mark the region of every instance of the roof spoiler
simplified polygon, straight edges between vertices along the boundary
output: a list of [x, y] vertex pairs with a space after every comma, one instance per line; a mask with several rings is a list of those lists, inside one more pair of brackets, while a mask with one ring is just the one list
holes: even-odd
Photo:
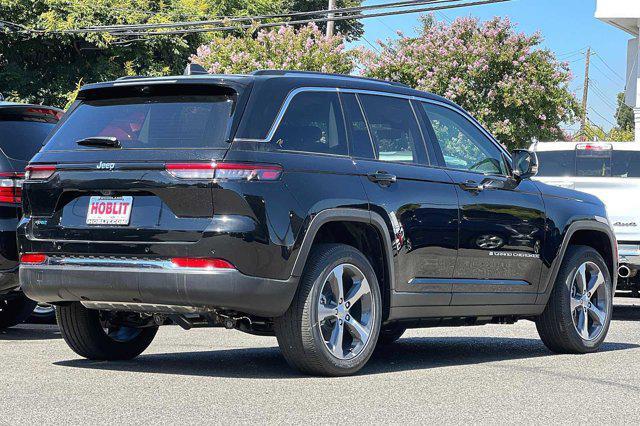
[[187, 76], [192, 75], [197, 75], [208, 74], [208, 73], [205, 68], [198, 64], [193, 63], [189, 63], [185, 68], [183, 75]]

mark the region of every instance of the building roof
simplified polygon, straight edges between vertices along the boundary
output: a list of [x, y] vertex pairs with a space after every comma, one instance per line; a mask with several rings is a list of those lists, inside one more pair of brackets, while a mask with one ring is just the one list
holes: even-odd
[[595, 15], [596, 18], [625, 31], [635, 36], [639, 36], [640, 16], [640, 1], [624, 0], [597, 0]]

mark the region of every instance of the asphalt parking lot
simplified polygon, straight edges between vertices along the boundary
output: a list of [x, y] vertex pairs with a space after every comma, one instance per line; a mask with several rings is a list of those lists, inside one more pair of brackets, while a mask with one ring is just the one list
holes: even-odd
[[618, 300], [609, 337], [601, 352], [584, 356], [552, 355], [539, 341], [533, 323], [522, 321], [515, 325], [412, 330], [394, 346], [378, 352], [359, 375], [346, 378], [316, 378], [302, 376], [289, 368], [281, 357], [274, 338], [258, 337], [221, 329], [197, 329], [186, 332], [174, 326], [162, 328], [148, 351], [135, 360], [121, 363], [88, 361], [79, 358], [66, 347], [55, 326], [25, 325], [0, 333], [0, 424], [28, 424], [189, 423], [417, 423], [430, 421], [449, 423], [559, 423], [566, 422], [619, 424], [640, 422], [640, 301]]

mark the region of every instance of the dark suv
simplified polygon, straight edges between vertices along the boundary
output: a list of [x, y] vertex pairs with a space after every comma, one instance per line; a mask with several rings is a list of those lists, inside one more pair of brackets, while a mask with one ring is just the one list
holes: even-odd
[[[45, 106], [4, 102], [0, 94], [0, 329], [15, 325], [23, 321], [33, 313], [36, 302], [26, 298], [22, 292], [18, 291], [18, 253], [16, 243], [16, 230], [21, 213], [22, 185], [26, 165], [33, 155], [41, 148], [44, 141], [63, 113], [59, 109]], [[46, 307], [37, 312], [44, 315]]]
[[287, 71], [261, 71], [248, 75], [196, 75], [162, 78], [133, 78], [85, 86], [43, 150], [31, 161], [24, 186], [24, 217], [19, 227], [21, 285], [30, 298], [57, 305], [57, 318], [63, 335], [72, 350], [89, 359], [127, 359], [139, 355], [152, 341], [159, 325], [174, 323], [185, 328], [217, 324], [255, 334], [275, 334], [286, 360], [294, 367], [311, 374], [343, 375], [355, 372], [367, 362], [377, 344], [391, 343], [410, 327], [512, 323], [520, 319], [534, 320], [545, 344], [555, 352], [583, 353], [597, 350], [608, 332], [616, 277], [616, 245], [603, 204], [594, 196], [530, 181], [537, 167], [535, 154], [519, 150], [511, 157], [474, 119], [449, 100], [393, 83], [352, 77]]

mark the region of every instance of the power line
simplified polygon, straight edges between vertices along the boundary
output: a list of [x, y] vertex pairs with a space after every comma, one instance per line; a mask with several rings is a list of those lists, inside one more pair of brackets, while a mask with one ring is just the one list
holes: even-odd
[[623, 81], [625, 80], [624, 77], [623, 77], [610, 66], [596, 51], [594, 54], [613, 74]]
[[[314, 22], [340, 21], [344, 20], [359, 19], [432, 11], [504, 2], [511, 0], [479, 0], [475, 1], [459, 0], [418, 0], [416, 1], [401, 1], [375, 5], [335, 9], [331, 12], [341, 15], [330, 18], [326, 16], [320, 18], [304, 19], [290, 21], [254, 23], [235, 25], [229, 25], [229, 22], [235, 22], [252, 21], [282, 17], [328, 15], [329, 11], [325, 10], [304, 12], [294, 12], [286, 14], [254, 16], [250, 17], [236, 17], [223, 21], [191, 21], [157, 24], [140, 24], [126, 25], [96, 26], [77, 29], [47, 31], [40, 29], [30, 29], [18, 24], [7, 23], [16, 27], [20, 27], [22, 31], [41, 33], [75, 34], [79, 33], [102, 32], [122, 37], [157, 35], [172, 35], [218, 31], [225, 31], [254, 28], [264, 28], [284, 25], [303, 24]], [[412, 7], [408, 10], [400, 10], [365, 14], [361, 13], [342, 15], [344, 13], [350, 13], [383, 8], [398, 8], [401, 7]], [[186, 28], [167, 31], [145, 31], [149, 29], [171, 28], [186, 27]], [[205, 28], [192, 28], [206, 25], [221, 25]], [[431, 5], [428, 7], [416, 8], [415, 5]]]
[[[326, 22], [330, 20], [338, 21], [356, 19], [363, 19], [386, 16], [398, 15], [431, 11], [481, 5], [511, 1], [512, 0], [481, 0], [460, 4], [445, 4], [438, 6], [425, 7], [406, 10], [365, 14], [360, 14], [341, 16], [337, 16], [334, 18], [327, 18], [305, 19], [299, 20], [256, 24], [245, 24], [233, 26], [226, 26], [207, 28], [198, 28], [168, 31], [131, 32], [114, 35], [128, 36], [133, 35], [137, 36], [142, 35], [172, 35], [192, 33], [199, 33], [217, 31], [224, 31], [255, 28], [255, 29], [273, 27], [285, 25], [290, 25], [307, 24], [313, 22]], [[448, 0], [447, 3], [449, 3], [457, 0]]]
[[605, 117], [600, 113], [592, 107], [590, 105], [589, 110], [597, 115], [605, 121], [611, 125], [615, 127], [616, 125], [611, 121]]
[[93, 26], [67, 31], [96, 32], [101, 32], [114, 29], [120, 30], [144, 28], [149, 29], [171, 28], [188, 26], [223, 25], [233, 22], [239, 22], [285, 18], [289, 18], [303, 16], [326, 15], [334, 13], [351, 13], [377, 9], [411, 7], [425, 4], [456, 1], [462, 0], [421, 0], [405, 1], [407, 0], [375, 5], [358, 6], [341, 8], [291, 12], [285, 13], [250, 16], [237, 16], [217, 17], [213, 20], [189, 21], [163, 23], [145, 24], [127, 24], [113, 25]]

